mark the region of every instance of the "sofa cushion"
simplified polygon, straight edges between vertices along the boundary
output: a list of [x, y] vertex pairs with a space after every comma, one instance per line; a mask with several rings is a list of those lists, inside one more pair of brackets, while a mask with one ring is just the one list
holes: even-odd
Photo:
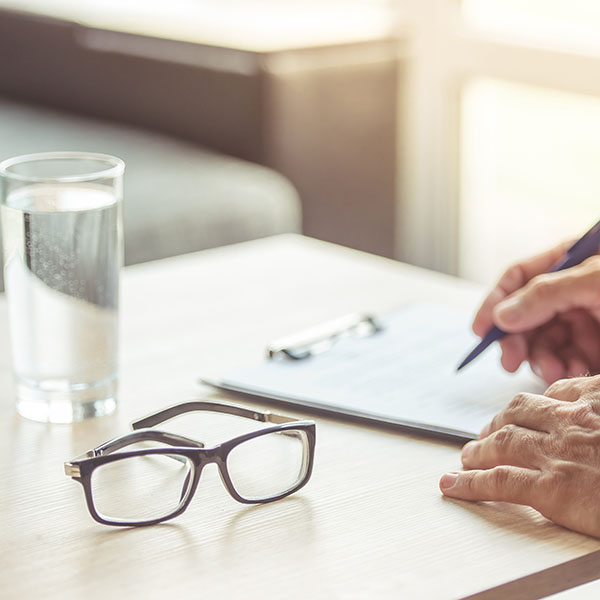
[[111, 122], [101, 121], [0, 98], [0, 160], [19, 154], [60, 150], [101, 152], [118, 156], [126, 162], [123, 209], [125, 237], [125, 263], [130, 264], [286, 232], [299, 232], [301, 225], [300, 203], [296, 191], [285, 178], [268, 168], [223, 155], [172, 137]]

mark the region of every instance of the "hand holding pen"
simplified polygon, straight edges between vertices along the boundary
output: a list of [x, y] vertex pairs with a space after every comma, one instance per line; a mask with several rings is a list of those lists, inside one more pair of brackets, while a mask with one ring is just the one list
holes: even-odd
[[564, 244], [509, 268], [483, 303], [474, 320], [473, 330], [484, 339], [462, 363], [461, 367], [477, 356], [493, 341], [499, 340], [502, 348], [502, 364], [506, 370], [513, 372], [525, 361], [529, 362], [533, 370], [548, 383], [564, 377], [600, 372], [600, 257], [596, 257], [600, 243], [600, 221], [573, 245]]
[[600, 222], [573, 245], [563, 245], [511, 267], [484, 301], [475, 318], [473, 330], [484, 338], [462, 364], [479, 355], [496, 338], [502, 346], [502, 364], [508, 371], [515, 371], [524, 360], [550, 385], [543, 394], [523, 393], [517, 395], [481, 431], [479, 438], [465, 445], [461, 457], [464, 470], [447, 473], [439, 480], [443, 495], [468, 500], [502, 501], [528, 505], [557, 523], [580, 532], [600, 537], [600, 508], [595, 501], [600, 480], [600, 463], [597, 449], [600, 430], [600, 377], [576, 377], [580, 375], [600, 373], [600, 256], [596, 256], [600, 242]]

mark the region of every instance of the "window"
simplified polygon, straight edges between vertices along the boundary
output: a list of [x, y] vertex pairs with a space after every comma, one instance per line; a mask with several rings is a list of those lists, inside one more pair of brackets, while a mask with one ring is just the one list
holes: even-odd
[[89, 0], [0, 0], [1, 5], [48, 12], [109, 27], [219, 44], [235, 39], [238, 47], [266, 51], [281, 43], [318, 44], [354, 36], [377, 37], [396, 31], [402, 66], [399, 77], [401, 98], [398, 136], [400, 161], [395, 256], [408, 262], [490, 283], [509, 262], [554, 243], [566, 236], [576, 236], [600, 217], [600, 175], [595, 174], [600, 155], [600, 7], [598, 0], [176, 0]]
[[520, 38], [527, 42], [532, 40], [565, 46], [598, 47], [600, 40], [598, 34], [600, 27], [600, 4], [594, 0], [463, 0], [462, 9], [466, 20], [472, 24], [492, 32], [503, 34], [513, 39]]
[[508, 263], [572, 236], [579, 236], [600, 217], [600, 53], [600, 4], [595, 0], [426, 0], [406, 1], [399, 27], [400, 36], [407, 40], [407, 76], [403, 118], [404, 159], [398, 218], [398, 256], [427, 267], [458, 274], [485, 283], [493, 282]]
[[579, 236], [600, 217], [600, 98], [575, 94], [492, 79], [480, 78], [469, 82], [463, 89], [461, 106], [460, 159], [461, 168], [460, 205], [459, 268], [462, 276], [492, 284], [508, 263], [550, 247], [561, 240]]

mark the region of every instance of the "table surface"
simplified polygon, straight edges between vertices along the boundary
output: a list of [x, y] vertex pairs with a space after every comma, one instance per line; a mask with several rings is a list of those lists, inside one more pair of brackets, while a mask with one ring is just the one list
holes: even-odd
[[[146, 528], [109, 528], [95, 523], [86, 512], [81, 486], [64, 475], [63, 462], [127, 430], [132, 420], [160, 408], [201, 395], [233, 400], [195, 383], [202, 373], [258, 359], [269, 341], [357, 309], [377, 312], [394, 309], [405, 302], [431, 298], [472, 309], [480, 298], [480, 290], [470, 283], [291, 234], [125, 268], [122, 285], [121, 401], [116, 415], [72, 425], [42, 425], [15, 415], [4, 298], [0, 300], [0, 588], [3, 598], [110, 598], [117, 589], [121, 597], [176, 598], [187, 596], [240, 598], [462, 598], [599, 550], [599, 541], [555, 526], [531, 509], [502, 503], [469, 503], [444, 499], [437, 488], [440, 474], [460, 467], [459, 445], [313, 415], [306, 410], [282, 411], [317, 420], [316, 462], [312, 481], [301, 491], [285, 500], [255, 507], [238, 504], [225, 491], [213, 468], [206, 469], [194, 500], [185, 514], [168, 523]], [[550, 570], [543, 577], [549, 593], [583, 582]], [[232, 424], [194, 424], [197, 438], [212, 441]], [[536, 597], [527, 586], [512, 598]], [[507, 597], [493, 590], [480, 597]]]

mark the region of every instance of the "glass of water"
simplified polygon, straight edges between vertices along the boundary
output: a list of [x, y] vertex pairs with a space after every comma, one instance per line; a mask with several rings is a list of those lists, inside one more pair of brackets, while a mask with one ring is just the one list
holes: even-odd
[[48, 422], [72, 422], [88, 417], [106, 415], [115, 411], [117, 398], [119, 273], [123, 258], [122, 225], [121, 212], [123, 161], [108, 155], [78, 152], [50, 152], [16, 157], [0, 162], [0, 198], [5, 282], [18, 412], [26, 418]]

